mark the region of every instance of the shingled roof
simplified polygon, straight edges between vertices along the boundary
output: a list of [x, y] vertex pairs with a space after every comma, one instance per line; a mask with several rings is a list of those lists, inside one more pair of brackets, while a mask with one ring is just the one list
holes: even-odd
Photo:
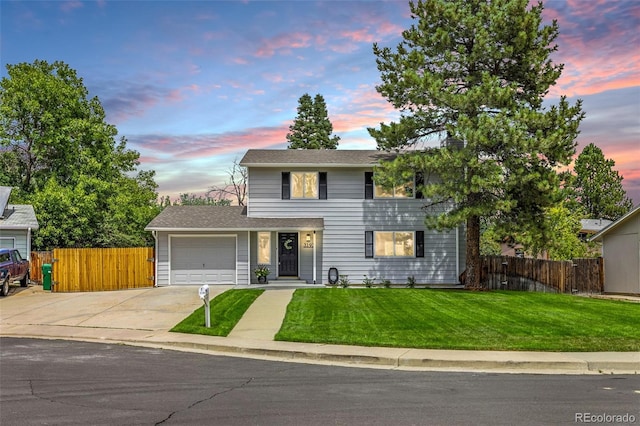
[[355, 166], [367, 166], [379, 164], [382, 161], [395, 159], [395, 154], [374, 150], [338, 150], [322, 149], [318, 150], [302, 149], [295, 150], [291, 149], [272, 150], [256, 149], [249, 149], [239, 164], [246, 167], [274, 167], [295, 165], [300, 166], [352, 167]]
[[299, 229], [320, 230], [324, 228], [324, 222], [322, 218], [260, 218], [246, 217], [246, 207], [234, 206], [168, 206], [148, 224], [145, 230], [150, 231], [227, 231], [250, 230], [295, 230]]
[[0, 215], [0, 229], [10, 230], [11, 229], [28, 229], [30, 228], [34, 230], [39, 228], [39, 224], [36, 217], [33, 207], [30, 205], [8, 205]]

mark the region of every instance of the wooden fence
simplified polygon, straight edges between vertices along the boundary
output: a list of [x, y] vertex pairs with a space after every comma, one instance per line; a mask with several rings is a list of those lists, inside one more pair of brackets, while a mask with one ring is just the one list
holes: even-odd
[[602, 293], [604, 284], [603, 258], [575, 259], [571, 261], [554, 261], [525, 258], [498, 256], [488, 256], [482, 258], [481, 282], [490, 289], [503, 289], [565, 293]]
[[53, 260], [53, 252], [49, 251], [31, 251], [30, 268], [30, 279], [38, 284], [42, 284], [43, 277], [42, 274], [42, 264], [51, 264]]
[[117, 290], [135, 288], [150, 287], [154, 286], [154, 248], [83, 248], [81, 249], [57, 249], [53, 250], [52, 285], [52, 292], [80, 292]]

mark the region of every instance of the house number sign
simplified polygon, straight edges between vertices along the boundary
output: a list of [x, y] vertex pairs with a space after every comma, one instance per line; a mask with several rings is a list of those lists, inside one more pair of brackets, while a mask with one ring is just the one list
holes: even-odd
[[305, 242], [303, 246], [303, 248], [313, 248], [313, 243], [311, 242]]

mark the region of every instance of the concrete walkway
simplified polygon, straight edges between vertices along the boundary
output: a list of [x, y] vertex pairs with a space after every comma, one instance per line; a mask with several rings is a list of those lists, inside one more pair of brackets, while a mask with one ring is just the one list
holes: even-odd
[[251, 339], [272, 341], [279, 330], [285, 317], [287, 306], [291, 300], [295, 289], [279, 289], [266, 291], [259, 296], [249, 308], [228, 336], [229, 338], [238, 339]]
[[[203, 304], [198, 295], [198, 287], [169, 287], [90, 293], [49, 293], [37, 285], [25, 289], [13, 287], [9, 296], [0, 298], [0, 337], [28, 337], [114, 343], [224, 355], [284, 361], [383, 368], [425, 370], [552, 374], [597, 374], [601, 373], [640, 374], [640, 352], [511, 352], [435, 350], [316, 344], [274, 341], [273, 337], [278, 330], [294, 289], [269, 289], [258, 298], [228, 337], [207, 336], [168, 332], [172, 327]], [[231, 287], [211, 287], [211, 298]]]

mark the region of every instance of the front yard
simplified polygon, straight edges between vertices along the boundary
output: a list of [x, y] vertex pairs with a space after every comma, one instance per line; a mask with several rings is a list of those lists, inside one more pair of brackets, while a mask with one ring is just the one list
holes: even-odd
[[355, 345], [441, 349], [551, 351], [640, 351], [640, 304], [554, 294], [503, 291], [499, 292], [477, 292], [410, 289], [345, 289], [308, 290], [296, 290], [287, 310], [285, 321], [275, 340]]
[[[298, 289], [288, 307], [285, 319], [275, 340], [353, 345], [440, 349], [548, 351], [640, 351], [640, 304], [636, 303], [588, 298], [566, 295], [505, 291], [483, 292], [451, 291], [418, 289]], [[204, 315], [202, 307], [174, 328], [173, 331], [226, 336], [262, 290], [229, 290], [211, 301], [212, 329], [204, 328]]]

